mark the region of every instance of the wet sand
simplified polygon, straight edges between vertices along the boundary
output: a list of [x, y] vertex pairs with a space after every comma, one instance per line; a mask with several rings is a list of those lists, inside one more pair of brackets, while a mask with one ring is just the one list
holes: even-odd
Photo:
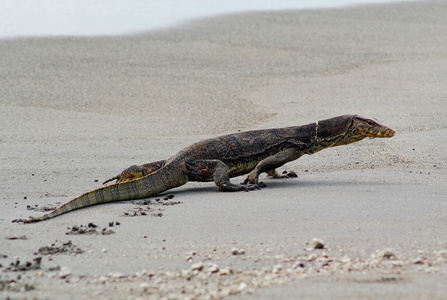
[[[446, 297], [447, 259], [447, 96], [445, 88], [447, 61], [445, 36], [447, 5], [437, 1], [362, 6], [340, 9], [247, 13], [197, 20], [180, 27], [131, 36], [79, 38], [67, 37], [0, 40], [0, 143], [1, 177], [0, 290], [1, 298], [81, 298], [116, 299], [146, 297], [220, 297], [228, 295], [241, 299], [280, 297], [359, 299], [395, 298], [418, 299], [441, 299]], [[323, 151], [287, 164], [281, 170], [295, 170], [299, 178], [282, 180], [265, 179], [266, 189], [245, 193], [219, 193], [212, 183], [190, 183], [144, 202], [120, 202], [83, 209], [48, 221], [29, 225], [11, 223], [15, 219], [41, 215], [33, 209], [58, 205], [99, 186], [101, 182], [131, 165], [164, 159], [197, 140], [241, 130], [299, 125], [347, 113], [376, 117], [398, 132], [392, 139], [375, 139]], [[71, 234], [91, 223], [97, 225], [96, 234]], [[325, 240], [325, 249], [315, 250], [311, 245], [313, 237]], [[58, 248], [49, 254], [39, 248], [52, 246]], [[34, 259], [42, 256], [39, 266]], [[164, 201], [167, 194], [175, 197]]]

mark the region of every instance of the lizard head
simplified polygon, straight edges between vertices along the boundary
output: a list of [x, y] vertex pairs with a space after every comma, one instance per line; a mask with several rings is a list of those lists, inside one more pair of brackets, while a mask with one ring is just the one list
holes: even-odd
[[376, 138], [385, 138], [394, 137], [395, 131], [384, 125], [377, 120], [372, 118], [369, 118], [357, 115], [353, 115], [351, 123], [345, 135], [335, 145], [341, 145], [348, 144], [354, 142], [359, 141], [367, 137]]

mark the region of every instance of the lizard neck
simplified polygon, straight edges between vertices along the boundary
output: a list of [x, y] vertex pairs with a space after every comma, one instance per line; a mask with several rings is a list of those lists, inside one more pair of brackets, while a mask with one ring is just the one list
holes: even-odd
[[342, 138], [343, 140], [344, 134], [345, 133], [334, 133], [328, 134], [327, 131], [323, 131], [320, 125], [318, 120], [317, 122], [313, 123], [314, 128], [313, 133], [313, 137], [311, 138], [312, 142], [310, 146], [306, 152], [309, 155], [320, 151], [326, 148], [332, 147], [337, 145]]

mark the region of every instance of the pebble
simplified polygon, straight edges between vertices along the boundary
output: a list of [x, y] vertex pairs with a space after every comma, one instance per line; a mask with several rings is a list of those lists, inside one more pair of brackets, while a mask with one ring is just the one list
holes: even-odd
[[150, 287], [149, 283], [145, 282], [144, 282], [140, 284], [140, 288], [144, 290], [146, 290]]
[[214, 274], [215, 273], [219, 272], [219, 268], [217, 264], [210, 262], [209, 264], [208, 262], [207, 268], [207, 272]]
[[379, 253], [379, 257], [383, 259], [391, 259], [396, 257], [394, 253], [388, 250], [387, 251], [383, 251]]
[[236, 248], [238, 247], [233, 247], [231, 250], [232, 255], [241, 255], [245, 254], [245, 250], [244, 249]]
[[223, 276], [229, 275], [233, 273], [231, 269], [227, 268], [224, 268], [220, 270], [219, 274]]
[[109, 273], [109, 277], [117, 279], [119, 278], [123, 278], [125, 277], [123, 273], [117, 272], [111, 272], [113, 273]]
[[238, 287], [238, 290], [241, 291], [245, 290], [248, 286], [247, 283], [243, 282], [241, 282]]
[[187, 253], [186, 254], [187, 257], [191, 257], [196, 255], [197, 253], [197, 251], [193, 250], [191, 251], [190, 251]]
[[68, 277], [72, 274], [70, 270], [69, 271], [68, 267], [62, 267], [58, 274], [58, 277], [62, 279], [64, 279]]
[[400, 267], [405, 265], [405, 262], [401, 260], [396, 260], [388, 262], [392, 265], [396, 267]]
[[310, 256], [309, 254], [308, 261], [312, 261], [317, 260], [315, 259], [319, 256], [316, 254], [311, 254]]
[[349, 258], [349, 257], [345, 255], [346, 256], [344, 256], [339, 260], [343, 263], [347, 263], [351, 262], [351, 258]]
[[192, 275], [192, 270], [190, 269], [185, 269], [187, 270], [182, 270], [181, 273], [183, 277], [188, 278], [192, 276], [193, 274]]
[[107, 277], [103, 276], [100, 276], [98, 280], [99, 282], [103, 284], [107, 281]]
[[162, 284], [163, 283], [163, 279], [161, 278], [157, 278], [155, 281], [156, 284]]
[[305, 266], [305, 262], [303, 261], [298, 261], [294, 263], [293, 268], [304, 268]]
[[282, 269], [283, 271], [283, 265], [279, 264], [277, 265], [275, 265], [272, 270], [272, 273], [279, 273]]
[[191, 264], [191, 269], [193, 270], [202, 271], [204, 267], [204, 266], [203, 262], [200, 262], [196, 263], [192, 265]]
[[413, 260], [413, 264], [424, 264], [424, 262], [422, 258], [420, 257], [418, 257]]
[[312, 247], [315, 249], [323, 249], [325, 246], [325, 244], [323, 240], [318, 238], [314, 238], [312, 241]]

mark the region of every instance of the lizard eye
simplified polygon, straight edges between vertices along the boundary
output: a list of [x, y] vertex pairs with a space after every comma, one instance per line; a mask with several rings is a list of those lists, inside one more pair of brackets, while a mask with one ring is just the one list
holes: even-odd
[[374, 122], [372, 120], [368, 120], [366, 121], [367, 125], [372, 126], [374, 125]]

